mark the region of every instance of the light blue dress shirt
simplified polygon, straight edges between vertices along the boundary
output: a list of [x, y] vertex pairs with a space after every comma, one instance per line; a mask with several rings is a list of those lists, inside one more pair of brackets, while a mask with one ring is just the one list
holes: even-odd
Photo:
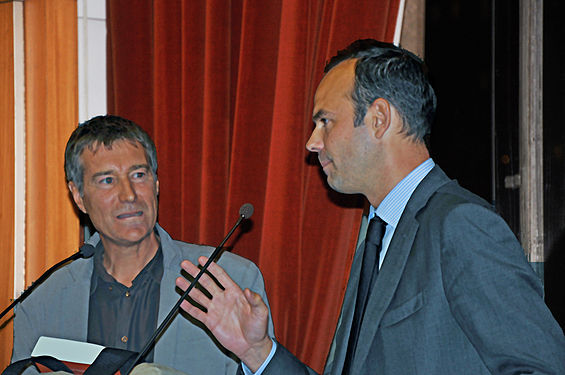
[[377, 214], [386, 224], [386, 230], [383, 239], [379, 262], [379, 270], [382, 265], [392, 238], [404, 210], [411, 196], [419, 184], [432, 169], [435, 165], [433, 160], [429, 158], [410, 173], [395, 186], [383, 200], [376, 209], [371, 205], [368, 219], [370, 220]]
[[[368, 218], [371, 219], [377, 214], [386, 224], [386, 229], [382, 244], [379, 261], [379, 270], [382, 265], [392, 238], [404, 210], [411, 196], [417, 187], [430, 171], [434, 168], [435, 164], [433, 160], [429, 158], [412, 171], [395, 186], [383, 200], [376, 209], [371, 205]], [[253, 373], [245, 364], [242, 364], [243, 370], [246, 375], [261, 375], [264, 370], [274, 355], [276, 350], [276, 343], [273, 339], [273, 346], [269, 355], [257, 372]]]

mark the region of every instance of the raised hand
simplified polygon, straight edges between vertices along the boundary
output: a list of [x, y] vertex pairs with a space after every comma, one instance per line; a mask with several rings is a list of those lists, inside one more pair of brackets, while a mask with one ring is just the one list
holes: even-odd
[[[204, 293], [196, 288], [192, 289], [188, 296], [207, 309], [207, 313], [186, 301], [182, 301], [181, 308], [204, 324], [222, 345], [237, 356], [254, 372], [258, 369], [267, 357], [272, 347], [272, 342], [267, 333], [267, 328], [269, 312], [266, 305], [258, 294], [248, 289], [242, 290], [227, 274], [220, 266], [212, 261], [208, 270], [224, 288], [223, 289], [211, 278], [204, 273], [198, 282], [212, 295], [212, 299], [208, 298]], [[181, 264], [182, 268], [194, 278], [199, 272], [199, 268], [186, 259]], [[178, 277], [175, 284], [184, 291], [191, 284], [183, 277]], [[207, 262], [207, 257], [201, 257], [197, 260], [202, 266]]]

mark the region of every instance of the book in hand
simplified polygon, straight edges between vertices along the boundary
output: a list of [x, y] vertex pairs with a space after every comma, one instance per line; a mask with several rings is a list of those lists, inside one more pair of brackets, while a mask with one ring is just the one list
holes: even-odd
[[[82, 375], [89, 365], [93, 363], [104, 347], [100, 345], [89, 343], [57, 338], [41, 336], [38, 340], [31, 354], [32, 357], [45, 356], [51, 356], [63, 362], [76, 375]], [[46, 368], [38, 364], [41, 372], [49, 372], [50, 370]]]

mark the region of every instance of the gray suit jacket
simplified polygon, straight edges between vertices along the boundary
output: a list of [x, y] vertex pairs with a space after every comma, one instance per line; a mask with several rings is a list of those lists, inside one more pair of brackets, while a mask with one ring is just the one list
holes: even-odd
[[[420, 184], [410, 199], [396, 229], [369, 301], [351, 370], [353, 374], [474, 374], [565, 374], [565, 336], [544, 303], [541, 283], [528, 263], [518, 241], [502, 219], [490, 209], [489, 205], [451, 180], [436, 166]], [[348, 339], [352, 322], [363, 248], [362, 244], [355, 255], [339, 321], [323, 374], [342, 374]], [[264, 374], [314, 374], [312, 370], [303, 365], [280, 344]]]
[[[39, 336], [57, 337], [86, 342], [87, 334], [90, 287], [93, 264], [93, 258], [77, 260], [57, 271], [44, 283], [35, 290], [21, 305], [17, 306], [14, 321], [14, 345], [12, 361], [28, 358]], [[235, 359], [215, 342], [212, 335], [201, 324], [183, 313], [183, 317], [177, 315], [155, 346], [154, 362], [191, 374], [235, 374], [238, 364]], [[180, 264], [182, 260], [187, 259], [195, 263], [200, 255], [210, 255], [213, 249], [207, 246], [201, 246], [173, 240], [162, 228], [158, 226], [163, 253], [164, 272], [161, 283], [158, 320], [160, 324], [180, 297], [175, 290], [175, 280], [180, 274]], [[263, 279], [259, 270], [252, 262], [229, 252], [225, 252], [218, 262], [242, 288], [246, 287], [258, 292], [266, 300]], [[97, 234], [88, 241], [94, 245], [100, 240]], [[272, 321], [269, 321], [269, 334], [274, 337]], [[33, 369], [28, 369], [25, 374], [38, 373]]]

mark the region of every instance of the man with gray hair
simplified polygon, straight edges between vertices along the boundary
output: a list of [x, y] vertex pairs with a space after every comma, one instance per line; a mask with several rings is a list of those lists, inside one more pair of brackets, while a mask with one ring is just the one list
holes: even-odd
[[[95, 117], [79, 125], [71, 135], [65, 151], [65, 169], [69, 190], [78, 208], [89, 217], [97, 232], [87, 241], [95, 247], [94, 257], [87, 259], [79, 259], [57, 271], [26, 300], [16, 308], [14, 327], [14, 347], [12, 361], [28, 358], [39, 337], [44, 336], [63, 338], [140, 352], [180, 296], [175, 290], [175, 279], [181, 272], [180, 264], [183, 259], [196, 260], [199, 256], [210, 255], [213, 248], [173, 240], [157, 222], [159, 185], [157, 174], [157, 155], [155, 145], [146, 132], [133, 122], [117, 116], [108, 115]], [[170, 367], [191, 374], [235, 374], [238, 364], [237, 358], [215, 340], [206, 328], [190, 317], [177, 315], [165, 332], [158, 338], [154, 349], [149, 352], [145, 360]], [[266, 298], [262, 276], [254, 263], [226, 251], [217, 262], [232, 273], [238, 285], [258, 290], [262, 297]], [[273, 336], [273, 326], [269, 317], [269, 333]], [[35, 369], [29, 368], [26, 373], [34, 373]]]

